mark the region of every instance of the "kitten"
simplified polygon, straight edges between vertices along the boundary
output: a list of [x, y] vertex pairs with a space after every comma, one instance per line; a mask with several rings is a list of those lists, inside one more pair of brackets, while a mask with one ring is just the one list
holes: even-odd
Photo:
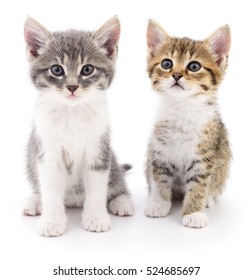
[[208, 224], [207, 216], [203, 211], [205, 207], [211, 207], [214, 203], [214, 198], [222, 193], [229, 169], [231, 153], [226, 130], [220, 116], [216, 99], [216, 92], [224, 75], [227, 66], [228, 54], [230, 46], [230, 31], [228, 26], [221, 27], [209, 37], [202, 41], [197, 41], [186, 38], [174, 38], [169, 36], [160, 26], [157, 22], [151, 20], [148, 26], [147, 35], [148, 55], [147, 59], [148, 65], [148, 72], [154, 89], [161, 97], [160, 107], [148, 148], [148, 155], [146, 169], [146, 174], [149, 191], [149, 197], [145, 212], [146, 216], [153, 217], [162, 217], [168, 214], [174, 197], [183, 196], [183, 224], [188, 227], [202, 228]]
[[34, 194], [28, 199], [24, 209], [26, 215], [41, 215], [38, 225], [38, 233], [43, 236], [58, 236], [64, 233], [66, 225], [65, 207], [84, 207], [82, 219], [82, 225], [86, 230], [98, 232], [106, 231], [111, 227], [111, 223], [107, 208], [114, 214], [121, 216], [133, 215], [134, 209], [124, 182], [124, 173], [130, 166], [119, 166], [110, 145], [110, 139], [109, 118], [106, 91], [109, 87], [114, 77], [120, 28], [119, 19], [115, 17], [106, 22], [100, 29], [93, 33], [73, 30], [51, 33], [29, 16], [25, 23], [24, 32], [31, 69], [31, 78], [39, 94], [33, 121], [33, 128], [28, 145], [27, 154], [27, 165], [28, 177], [33, 187]]

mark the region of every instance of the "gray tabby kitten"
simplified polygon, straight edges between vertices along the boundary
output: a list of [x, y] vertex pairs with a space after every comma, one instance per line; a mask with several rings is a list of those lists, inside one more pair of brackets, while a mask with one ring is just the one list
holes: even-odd
[[107, 231], [111, 226], [110, 217], [108, 213], [107, 206], [112, 213], [121, 216], [133, 215], [134, 209], [124, 182], [124, 172], [130, 168], [128, 165], [119, 166], [110, 145], [110, 128], [106, 91], [109, 87], [114, 77], [120, 29], [120, 24], [117, 16], [111, 19], [95, 32], [88, 32], [72, 30], [61, 32], [50, 32], [29, 16], [25, 22], [24, 31], [31, 71], [31, 78], [39, 94], [33, 121], [33, 128], [28, 145], [27, 162], [28, 177], [33, 187], [33, 195], [28, 199], [24, 209], [25, 215], [41, 215], [38, 225], [38, 233], [43, 236], [58, 236], [64, 233], [67, 220], [64, 207], [83, 207], [82, 225], [86, 230], [98, 232]]

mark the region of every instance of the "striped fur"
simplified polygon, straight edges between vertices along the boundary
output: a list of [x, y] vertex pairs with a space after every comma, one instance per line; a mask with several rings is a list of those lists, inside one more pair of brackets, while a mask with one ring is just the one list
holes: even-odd
[[[224, 75], [227, 65], [230, 42], [230, 32], [227, 26], [222, 27], [205, 40], [197, 41], [186, 38], [172, 38], [154, 21], [150, 21], [147, 33], [148, 55], [148, 72], [154, 89], [161, 97], [160, 107], [148, 148], [148, 157], [146, 167], [146, 175], [150, 195], [145, 212], [146, 216], [157, 217], [168, 215], [172, 197], [183, 196], [183, 222], [186, 227], [203, 227], [207, 225], [207, 218], [203, 211], [212, 199], [222, 193], [228, 173], [231, 156], [231, 152], [228, 140], [227, 132], [219, 114], [216, 96], [216, 92]], [[200, 69], [196, 71], [191, 71], [190, 63], [196, 63], [200, 65]], [[172, 67], [164, 68], [162, 63], [165, 59], [172, 62]]]
[[24, 30], [28, 56], [30, 62], [31, 78], [39, 94], [33, 120], [33, 130], [27, 148], [27, 171], [34, 193], [27, 201], [24, 207], [24, 215], [41, 215], [38, 225], [38, 233], [43, 236], [58, 236], [64, 233], [67, 219], [64, 207], [83, 207], [82, 224], [85, 230], [99, 232], [108, 230], [111, 226], [108, 210], [117, 215], [124, 216], [133, 214], [134, 210], [124, 177], [125, 172], [130, 166], [120, 166], [111, 147], [110, 134], [110, 125], [106, 91], [109, 87], [114, 77], [120, 31], [120, 23], [117, 17], [111, 19], [95, 32], [71, 30], [51, 33], [35, 20], [28, 17], [25, 23]]

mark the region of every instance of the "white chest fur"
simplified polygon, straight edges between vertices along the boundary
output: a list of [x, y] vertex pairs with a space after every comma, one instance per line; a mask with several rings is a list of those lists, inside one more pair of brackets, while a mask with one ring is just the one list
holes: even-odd
[[209, 121], [211, 121], [216, 113], [216, 106], [213, 105], [209, 106], [205, 97], [177, 99], [166, 97], [159, 101], [161, 101], [153, 136], [151, 142], [152, 144], [159, 152], [165, 161], [167, 160], [179, 167], [183, 167], [192, 162], [190, 161], [197, 159], [197, 146], [200, 141], [200, 135], [203, 129]]
[[59, 161], [62, 160], [62, 148], [68, 152], [70, 157], [74, 162], [76, 171], [83, 162], [83, 160], [89, 161], [97, 150], [101, 136], [108, 130], [109, 124], [109, 117], [107, 108], [106, 95], [95, 96], [95, 92], [93, 97], [85, 99], [85, 101], [79, 104], [73, 106], [73, 105], [52, 100], [46, 96], [42, 96], [39, 98], [35, 113], [35, 117], [34, 120], [36, 131], [41, 140], [45, 154], [46, 160], [55, 160], [55, 156]]

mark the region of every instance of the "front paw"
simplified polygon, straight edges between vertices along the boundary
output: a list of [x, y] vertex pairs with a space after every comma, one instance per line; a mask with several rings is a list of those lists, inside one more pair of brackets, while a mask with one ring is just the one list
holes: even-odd
[[101, 232], [108, 231], [111, 227], [111, 222], [110, 218], [108, 214], [103, 214], [105, 215], [96, 215], [98, 216], [92, 215], [84, 215], [83, 218], [82, 224], [85, 230], [86, 229], [87, 231], [96, 232]]
[[65, 219], [52, 221], [43, 218], [39, 218], [41, 219], [38, 221], [37, 229], [38, 233], [42, 236], [49, 237], [56, 237], [62, 235], [65, 231], [66, 226], [66, 222]]
[[208, 223], [208, 219], [206, 214], [203, 212], [193, 212], [195, 213], [188, 214], [183, 216], [183, 224], [188, 227], [193, 228], [201, 228], [206, 227]]
[[169, 202], [163, 201], [162, 203], [158, 203], [151, 201], [149, 201], [145, 209], [145, 214], [147, 217], [158, 218], [167, 216], [170, 210], [171, 206], [171, 202]]

